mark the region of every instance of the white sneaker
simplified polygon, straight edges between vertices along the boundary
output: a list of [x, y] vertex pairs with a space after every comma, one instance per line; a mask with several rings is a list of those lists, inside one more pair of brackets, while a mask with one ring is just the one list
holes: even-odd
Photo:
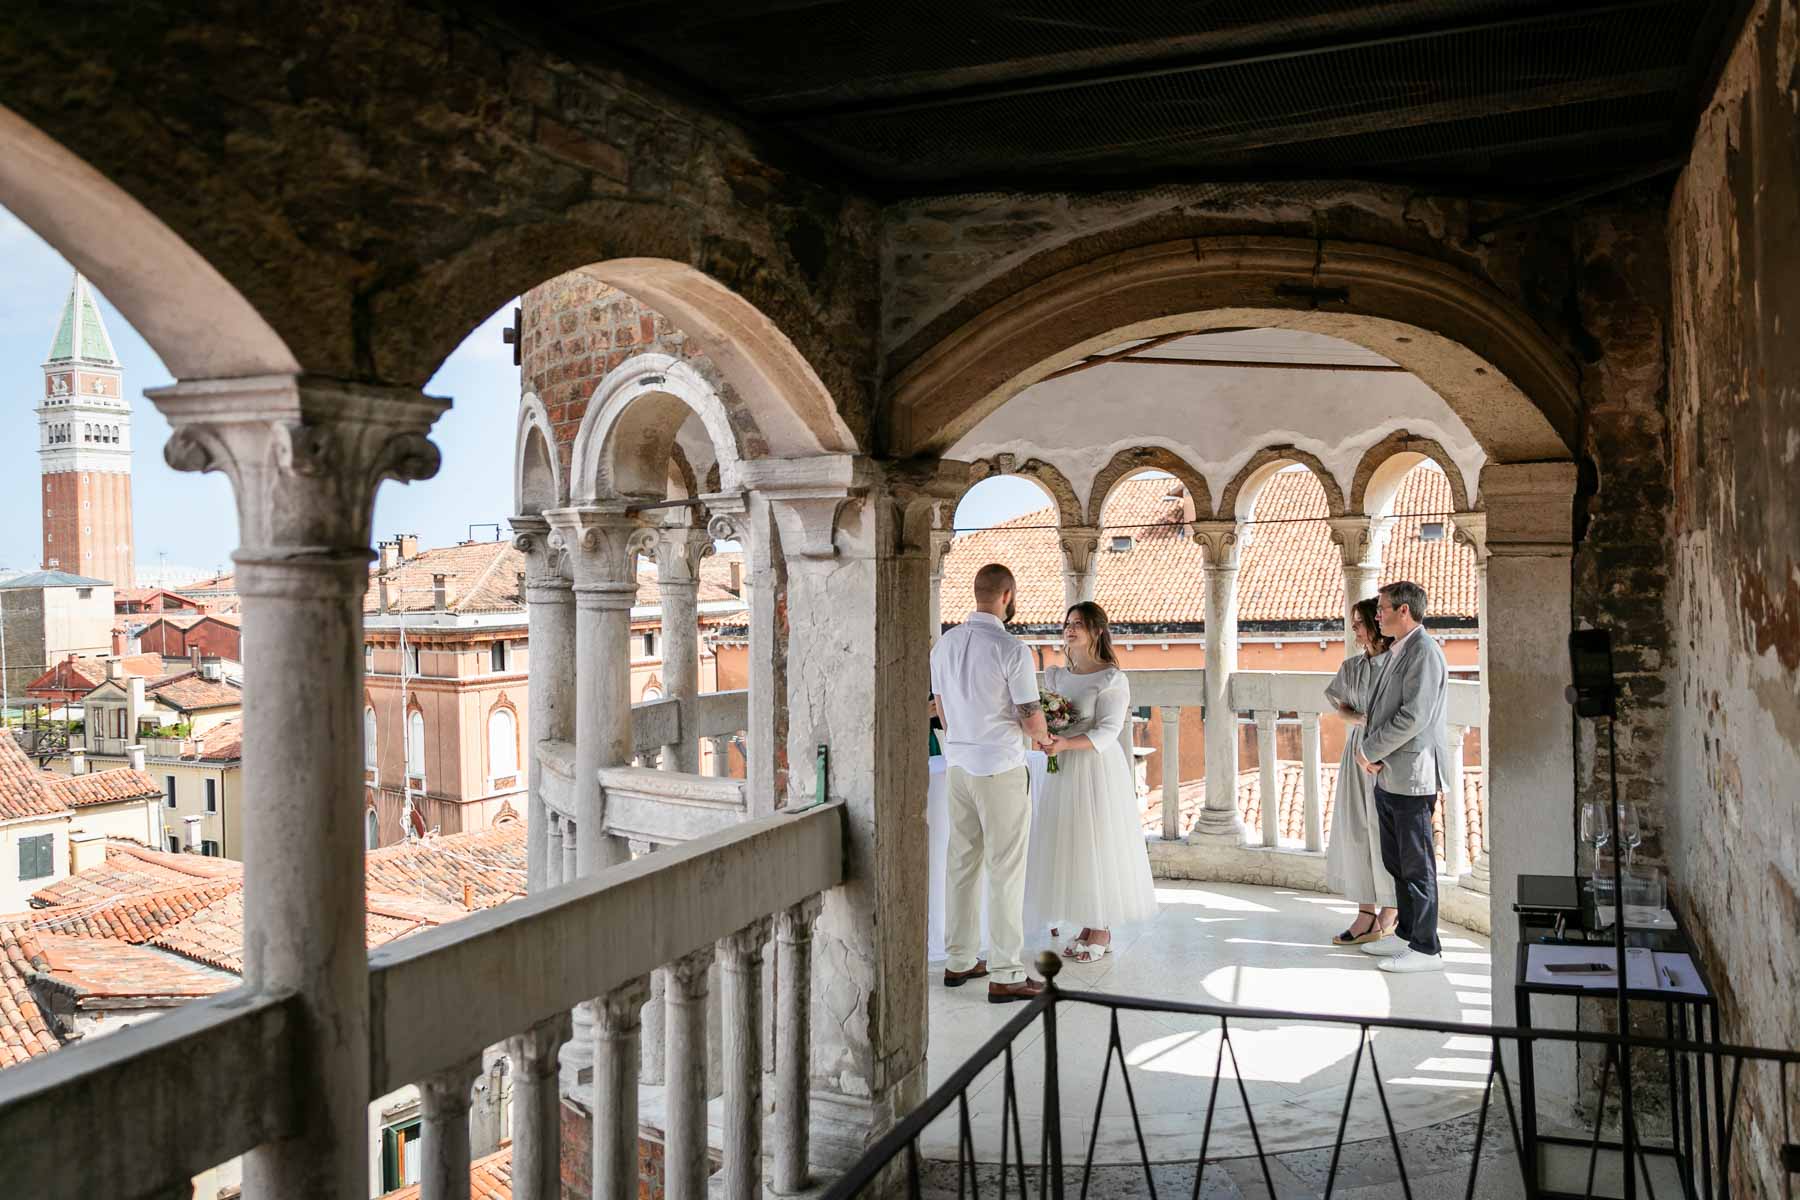
[[1409, 946], [1396, 934], [1389, 934], [1377, 940], [1363, 944], [1359, 948], [1363, 953], [1380, 958], [1390, 958], [1404, 954], [1409, 950]]
[[1441, 971], [1443, 967], [1442, 955], [1421, 953], [1408, 947], [1403, 947], [1402, 952], [1396, 956], [1386, 958], [1378, 964], [1379, 969], [1391, 973], [1424, 973]]

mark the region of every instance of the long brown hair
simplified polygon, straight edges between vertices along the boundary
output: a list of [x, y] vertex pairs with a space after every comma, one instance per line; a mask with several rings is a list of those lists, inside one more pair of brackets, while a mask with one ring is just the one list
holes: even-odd
[[1356, 616], [1370, 635], [1370, 643], [1375, 647], [1375, 654], [1384, 652], [1392, 645], [1392, 640], [1382, 633], [1377, 617], [1377, 600], [1372, 597], [1357, 601], [1353, 606]]
[[1119, 664], [1112, 644], [1109, 621], [1104, 611], [1097, 603], [1086, 601], [1070, 606], [1065, 615], [1065, 626], [1069, 616], [1078, 616], [1093, 640], [1093, 652], [1096, 659], [1117, 669]]

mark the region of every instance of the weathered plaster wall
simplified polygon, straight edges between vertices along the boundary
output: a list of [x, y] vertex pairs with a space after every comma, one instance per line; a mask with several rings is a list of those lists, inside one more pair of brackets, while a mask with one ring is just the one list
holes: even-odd
[[[1677, 640], [1670, 706], [1670, 791], [1677, 799], [1669, 858], [1689, 916], [1713, 963], [1732, 1041], [1800, 1047], [1800, 1009], [1792, 985], [1800, 975], [1800, 593], [1800, 5], [1793, 0], [1763, 0], [1747, 24], [1700, 130], [1668, 218], [1674, 299], [1671, 378], [1671, 441], [1674, 494], [1673, 609]], [[1774, 1079], [1746, 1071], [1749, 1151], [1738, 1158], [1744, 1194], [1781, 1195], [1772, 1146], [1782, 1130]]]

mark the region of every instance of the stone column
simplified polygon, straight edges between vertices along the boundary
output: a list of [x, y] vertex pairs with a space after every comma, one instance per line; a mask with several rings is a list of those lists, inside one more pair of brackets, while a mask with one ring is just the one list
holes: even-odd
[[811, 1075], [811, 971], [813, 924], [822, 909], [822, 897], [815, 896], [776, 915], [777, 951], [777, 1025], [775, 1037], [775, 1118], [773, 1191], [787, 1196], [805, 1190], [810, 1184], [809, 1156]]
[[563, 843], [563, 822], [560, 815], [552, 811], [547, 813], [547, 826], [544, 877], [544, 884], [548, 887], [560, 886], [565, 880], [563, 865], [564, 848]]
[[1241, 529], [1236, 521], [1194, 521], [1192, 530], [1205, 555], [1206, 598], [1205, 619], [1206, 644], [1204, 734], [1206, 754], [1205, 803], [1189, 839], [1218, 838], [1242, 844], [1246, 832], [1237, 808], [1237, 718], [1230, 699], [1230, 685], [1237, 661], [1237, 613], [1236, 588]]
[[578, 834], [577, 823], [565, 818], [560, 823], [560, 882], [565, 883], [570, 882], [578, 877]]
[[770, 934], [770, 919], [764, 916], [718, 942], [723, 994], [722, 1029], [724, 1072], [724, 1188], [726, 1200], [754, 1200], [762, 1195], [762, 997], [764, 950]]
[[714, 735], [706, 739], [711, 749], [712, 765], [711, 775], [719, 777], [728, 777], [730, 773], [730, 760], [729, 751], [731, 740], [730, 735]]
[[941, 636], [943, 624], [942, 603], [942, 588], [945, 559], [954, 539], [954, 531], [947, 527], [938, 527], [931, 531], [928, 552], [928, 560], [930, 568], [928, 630], [930, 643], [934, 645]]
[[1278, 712], [1274, 710], [1257, 710], [1253, 713], [1258, 735], [1257, 744], [1259, 775], [1260, 818], [1262, 846], [1272, 849], [1279, 846], [1280, 822], [1280, 789], [1279, 766], [1276, 753], [1277, 720]]
[[[814, 990], [813, 1129], [815, 1152], [833, 1164], [854, 1161], [881, 1132], [923, 1098], [925, 1011], [926, 832], [922, 804], [929, 783], [919, 724], [928, 693], [928, 641], [920, 636], [929, 608], [929, 539], [935, 509], [954, 501], [968, 481], [966, 464], [891, 464], [833, 455], [809, 460], [765, 460], [744, 465], [749, 483], [771, 500], [788, 564], [789, 773], [787, 795], [790, 807], [828, 798], [846, 805], [847, 883], [827, 895], [816, 935], [835, 974]], [[820, 745], [829, 751], [828, 796], [819, 796], [814, 766]]]
[[1162, 838], [1173, 841], [1180, 839], [1180, 781], [1179, 736], [1181, 708], [1171, 705], [1163, 705], [1160, 709], [1162, 728], [1161, 753], [1162, 757], [1163, 823]]
[[1478, 652], [1481, 707], [1480, 745], [1486, 798], [1481, 815], [1481, 845], [1468, 871], [1459, 881], [1462, 886], [1484, 894], [1490, 891], [1490, 857], [1489, 810], [1493, 801], [1490, 748], [1488, 633], [1489, 619], [1487, 522], [1485, 511], [1453, 514], [1456, 541], [1471, 547], [1475, 555], [1478, 590]]
[[665, 972], [659, 968], [650, 974], [648, 996], [641, 1013], [641, 1036], [640, 1081], [647, 1084], [660, 1085], [665, 1082], [666, 1022], [667, 1006]]
[[699, 661], [697, 595], [700, 560], [713, 552], [713, 541], [706, 530], [686, 522], [661, 528], [656, 531], [655, 553], [662, 618], [664, 693], [679, 706], [679, 741], [662, 749], [662, 769], [693, 774], [699, 771], [699, 739], [697, 733], [697, 697], [699, 689]]
[[422, 1163], [420, 1200], [461, 1200], [470, 1193], [470, 1126], [471, 1088], [482, 1067], [479, 1056], [420, 1081]]
[[1573, 463], [1490, 464], [1482, 471], [1481, 492], [1487, 515], [1488, 605], [1481, 615], [1488, 648], [1486, 668], [1489, 742], [1487, 803], [1493, 835], [1491, 858], [1492, 956], [1496, 1023], [1512, 1024], [1516, 929], [1512, 911], [1518, 874], [1527, 873], [1569, 875], [1575, 871], [1574, 804], [1574, 717], [1562, 694], [1569, 681], [1567, 637], [1572, 625], [1571, 535], [1576, 468]]
[[284, 1085], [307, 1121], [296, 1135], [255, 1148], [244, 1159], [245, 1194], [281, 1200], [361, 1194], [368, 1184], [369, 1023], [361, 809], [348, 801], [362, 791], [362, 602], [369, 583], [371, 508], [383, 479], [425, 479], [436, 473], [440, 456], [424, 435], [449, 402], [402, 389], [376, 388], [306, 375], [181, 382], [146, 393], [173, 427], [164, 458], [177, 470], [222, 471], [232, 480], [241, 540], [234, 557], [244, 617], [244, 986], [255, 992], [294, 995], [292, 1037], [309, 1052], [298, 1056]]
[[1092, 527], [1063, 527], [1057, 532], [1064, 560], [1064, 610], [1080, 602], [1093, 600], [1095, 596], [1100, 530]]
[[766, 816], [780, 806], [786, 791], [788, 742], [787, 617], [787, 574], [779, 527], [768, 499], [753, 491], [745, 497], [731, 497], [735, 504], [714, 514], [709, 532], [718, 540], [739, 540], [746, 558], [750, 614], [748, 699], [745, 752], [748, 806], [752, 816]]
[[704, 1200], [708, 1173], [706, 1012], [710, 988], [709, 972], [714, 960], [714, 947], [707, 946], [664, 967], [667, 1008], [667, 1045], [665, 1059], [665, 1185], [667, 1200]]
[[649, 546], [654, 532], [626, 514], [622, 505], [606, 504], [557, 509], [544, 514], [571, 563], [577, 607], [576, 759], [572, 803], [581, 838], [577, 865], [580, 878], [628, 860], [628, 851], [617, 839], [604, 836], [603, 799], [597, 774], [600, 768], [627, 765], [632, 759], [629, 634], [629, 614], [636, 595], [635, 556]]
[[512, 1192], [514, 1200], [561, 1200], [560, 1163], [561, 1133], [558, 1075], [558, 1050], [570, 1035], [569, 1016], [562, 1013], [508, 1040], [507, 1048], [513, 1071], [513, 1145]]
[[1464, 781], [1464, 746], [1467, 730], [1463, 726], [1449, 725], [1446, 730], [1449, 741], [1449, 758], [1446, 774], [1446, 793], [1444, 811], [1445, 874], [1459, 878], [1467, 868], [1466, 807]]
[[528, 607], [529, 652], [529, 794], [527, 818], [528, 891], [542, 890], [551, 876], [549, 815], [542, 796], [542, 773], [537, 746], [542, 741], [574, 741], [576, 669], [575, 604], [561, 551], [550, 545], [548, 522], [538, 515], [513, 516], [514, 545], [526, 555], [525, 599]]
[[1315, 852], [1322, 851], [1325, 846], [1323, 814], [1323, 799], [1320, 786], [1321, 747], [1319, 712], [1302, 712], [1298, 714], [1301, 731], [1303, 778], [1304, 832], [1306, 849]]
[[1382, 553], [1391, 524], [1389, 518], [1360, 515], [1327, 518], [1332, 540], [1340, 550], [1345, 594], [1344, 619], [1345, 658], [1358, 652], [1351, 622], [1351, 610], [1356, 601], [1374, 596], [1379, 585], [1382, 568]]
[[638, 1081], [639, 1016], [647, 991], [646, 981], [640, 977], [613, 990], [594, 1002], [594, 1069], [593, 1074], [591, 1182], [595, 1200], [637, 1200], [639, 1193], [638, 1146]]

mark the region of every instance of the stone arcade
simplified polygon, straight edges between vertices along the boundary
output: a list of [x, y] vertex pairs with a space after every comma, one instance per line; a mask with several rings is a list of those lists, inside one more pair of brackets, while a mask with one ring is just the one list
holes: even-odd
[[[238, 502], [245, 672], [245, 986], [8, 1072], [0, 1082], [0, 1142], [43, 1196], [175, 1195], [201, 1169], [242, 1153], [247, 1197], [355, 1197], [367, 1189], [366, 1104], [404, 1082], [423, 1084], [427, 1198], [468, 1193], [467, 1086], [483, 1048], [513, 1039], [516, 1196], [557, 1195], [559, 1090], [588, 1097], [593, 1195], [636, 1195], [637, 1079], [663, 1080], [667, 1194], [692, 1199], [706, 1189], [707, 999], [719, 963], [726, 1192], [791, 1191], [850, 1160], [923, 1096], [925, 863], [921, 729], [935, 570], [957, 498], [985, 471], [1040, 479], [1062, 510], [1069, 595], [1083, 595], [1110, 482], [1147, 467], [1188, 479], [1220, 634], [1198, 700], [1233, 707], [1228, 624], [1242, 523], [1271, 469], [1304, 463], [1326, 484], [1350, 589], [1367, 581], [1388, 458], [1447, 449], [1404, 414], [1383, 413], [1327, 446], [1306, 426], [1184, 457], [1190, 429], [1042, 448], [1034, 459], [956, 457], [1009, 404], [1028, 412], [1067, 367], [1165, 335], [1267, 327], [1353, 342], [1408, 370], [1468, 442], [1455, 525], [1485, 563], [1486, 754], [1492, 814], [1485, 873], [1504, 1022], [1512, 879], [1573, 868], [1575, 802], [1606, 784], [1561, 698], [1571, 627], [1613, 627], [1626, 691], [1620, 767], [1714, 965], [1733, 1041], [1794, 1046], [1800, 926], [1791, 786], [1800, 762], [1795, 436], [1796, 3], [1760, 0], [1739, 27], [1724, 5], [1688, 0], [1489, 16], [1457, 3], [1446, 27], [1388, 10], [1371, 18], [1432, 83], [1426, 101], [1343, 16], [1067, 45], [971, 11], [970, 63], [942, 61], [940, 30], [860, 30], [848, 4], [728, 19], [646, 5], [608, 30], [574, 5], [516, 18], [481, 4], [328, 1], [275, 15], [168, 4], [0, 17], [0, 202], [66, 255], [154, 346], [178, 381], [151, 396], [170, 424], [169, 463], [228, 475]], [[537, 287], [630, 297], [643, 318], [576, 333], [571, 306], [539, 294], [525, 328], [516, 532], [531, 565], [531, 897], [365, 955], [361, 887], [361, 617], [376, 488], [436, 471], [430, 428], [450, 403], [420, 390], [457, 341], [498, 306]], [[688, 664], [670, 663], [672, 708], [634, 718], [623, 651], [637, 555], [656, 557], [672, 624], [710, 536], [742, 541], [751, 574], [753, 673], [740, 711], [710, 711]], [[1179, 118], [1105, 88], [1201, 74], [1291, 110]], [[1782, 1098], [1750, 1081], [1742, 1190], [1774, 1196]], [[743, 729], [747, 780], [692, 775], [698, 739]], [[1325, 116], [1337, 56], [1357, 54], [1374, 92]], [[1451, 64], [1472, 53], [1493, 64], [1504, 91], [1469, 90]], [[1210, 797], [1199, 842], [1240, 843], [1228, 805]], [[1568, 44], [1593, 51], [1551, 87], [1537, 61]], [[817, 32], [838, 48], [794, 75], [792, 42]], [[661, 1063], [639, 1054], [646, 1018], [665, 1023]], [[1356, 438], [1384, 452], [1324, 465]]]

